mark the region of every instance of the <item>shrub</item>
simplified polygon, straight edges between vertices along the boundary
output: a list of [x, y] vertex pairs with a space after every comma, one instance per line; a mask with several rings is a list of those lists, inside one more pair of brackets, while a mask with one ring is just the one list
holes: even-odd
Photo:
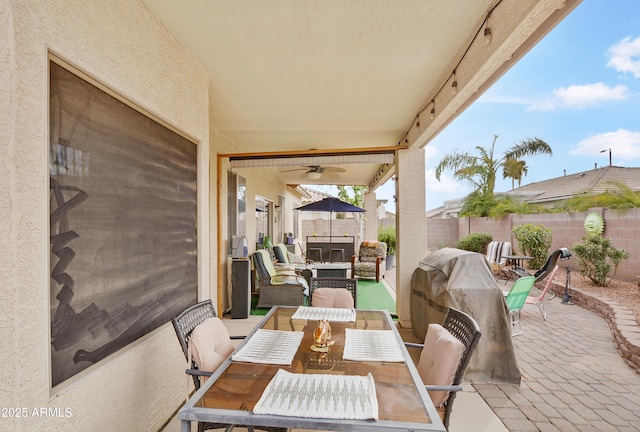
[[391, 226], [381, 227], [378, 230], [377, 240], [387, 244], [387, 254], [391, 255], [395, 255], [396, 245], [396, 232], [395, 227]]
[[485, 254], [487, 246], [493, 239], [492, 235], [485, 233], [473, 233], [459, 239], [456, 243], [456, 248], [469, 251]]
[[[629, 257], [629, 253], [623, 250], [618, 249], [611, 245], [611, 239], [603, 237], [597, 234], [591, 234], [583, 237], [581, 242], [575, 244], [571, 247], [578, 257], [580, 262], [581, 274], [593, 281], [596, 286], [605, 287], [610, 283], [614, 276], [620, 263]], [[607, 276], [612, 268], [609, 260], [613, 265], [613, 273], [607, 281]]]
[[518, 243], [520, 251], [525, 255], [533, 257], [529, 263], [529, 267], [535, 269], [539, 269], [545, 264], [548, 257], [549, 251], [551, 245], [552, 239], [551, 229], [541, 226], [530, 224], [526, 224], [513, 227], [512, 232]]

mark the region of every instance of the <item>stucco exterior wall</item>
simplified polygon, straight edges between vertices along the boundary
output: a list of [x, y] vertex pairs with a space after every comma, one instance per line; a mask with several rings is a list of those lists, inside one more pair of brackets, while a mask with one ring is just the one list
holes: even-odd
[[[9, 0], [0, 3], [0, 203], [2, 245], [0, 252], [1, 291], [0, 302], [0, 406], [26, 409], [27, 418], [0, 418], [0, 430], [23, 431], [100, 431], [109, 430], [132, 431], [158, 430], [180, 405], [186, 394], [184, 359], [170, 323], [113, 356], [54, 393], [50, 391], [49, 364], [49, 298], [48, 117], [48, 50], [57, 55], [201, 143], [198, 147], [199, 282], [201, 294], [209, 290], [208, 77], [204, 69], [182, 49], [141, 2], [128, 0]], [[35, 416], [34, 411], [43, 408], [47, 411], [45, 417]]]

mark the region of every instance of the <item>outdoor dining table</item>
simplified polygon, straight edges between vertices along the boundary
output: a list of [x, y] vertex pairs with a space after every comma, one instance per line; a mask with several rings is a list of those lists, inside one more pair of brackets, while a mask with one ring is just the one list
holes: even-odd
[[[352, 313], [350, 320], [330, 320], [333, 344], [326, 353], [311, 351], [318, 314], [316, 308], [275, 306], [271, 310], [206, 382], [178, 412], [183, 432], [188, 432], [192, 421], [302, 429], [365, 431], [377, 430], [398, 431], [446, 431], [426, 390], [397, 329], [388, 311], [378, 310], [339, 310]], [[327, 380], [362, 380], [364, 376], [372, 382], [370, 393], [378, 413], [374, 419], [335, 418], [335, 410], [323, 412], [313, 403], [301, 404], [292, 415], [265, 413], [257, 408], [273, 388], [282, 388], [271, 384], [282, 376], [300, 379], [310, 378], [313, 382]], [[269, 358], [277, 359], [284, 347], [274, 344], [271, 349], [264, 350], [255, 362], [251, 361], [249, 348], [255, 346], [261, 334], [278, 332], [276, 340], [287, 341], [283, 345], [292, 346], [290, 363], [271, 364]], [[383, 336], [384, 344], [362, 344], [363, 339]], [[358, 357], [358, 350], [362, 345], [372, 358]], [[321, 392], [326, 397], [340, 396], [345, 401], [345, 392], [338, 395], [328, 394], [328, 386]], [[317, 400], [314, 391], [306, 391], [312, 394], [311, 400]], [[362, 402], [362, 393], [357, 393], [358, 402]], [[292, 340], [300, 340], [297, 348]], [[285, 396], [278, 394], [280, 401]]]

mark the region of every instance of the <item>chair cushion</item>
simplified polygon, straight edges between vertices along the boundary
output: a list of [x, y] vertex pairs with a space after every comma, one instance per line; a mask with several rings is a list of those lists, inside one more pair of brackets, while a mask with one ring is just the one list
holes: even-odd
[[510, 242], [491, 242], [487, 245], [487, 249], [486, 258], [490, 264], [496, 263], [502, 266], [506, 263], [506, 258], [501, 258], [504, 256], [508, 256], [512, 254]]
[[[200, 371], [214, 372], [222, 363], [234, 350], [228, 331], [220, 319], [216, 317], [212, 317], [205, 320], [193, 329], [189, 342], [189, 348], [191, 355]], [[200, 377], [201, 383], [205, 382], [208, 377]]]
[[354, 268], [356, 276], [365, 277], [376, 277], [376, 261], [373, 262], [358, 262], [354, 263]]
[[313, 291], [312, 298], [312, 306], [317, 307], [340, 308], [354, 308], [354, 302], [353, 297], [347, 289], [341, 288], [318, 288]]
[[[454, 381], [457, 369], [464, 353], [465, 347], [463, 343], [457, 339], [447, 330], [439, 324], [429, 324], [426, 335], [423, 349], [421, 353], [418, 368], [419, 373], [425, 385], [452, 385]], [[430, 396], [435, 406], [440, 408], [445, 403], [449, 395], [448, 391], [429, 391]]]
[[359, 251], [359, 260], [362, 262], [376, 262], [376, 257], [386, 258], [386, 243], [380, 242], [378, 241], [366, 240], [361, 243]]

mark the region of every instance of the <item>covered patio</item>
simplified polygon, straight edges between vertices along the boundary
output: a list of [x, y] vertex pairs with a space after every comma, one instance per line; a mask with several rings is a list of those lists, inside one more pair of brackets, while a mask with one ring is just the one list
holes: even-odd
[[[38, 417], [6, 419], [11, 430], [103, 430], [106, 425], [115, 430], [159, 430], [184, 400], [184, 361], [169, 322], [160, 323], [150, 331], [140, 322], [140, 338], [92, 363], [71, 362], [69, 369], [83, 369], [71, 378], [53, 383], [51, 366], [57, 354], [51, 338], [52, 319], [61, 302], [69, 314], [106, 308], [102, 300], [128, 295], [135, 286], [153, 298], [159, 286], [149, 282], [151, 276], [172, 277], [182, 272], [139, 270], [139, 261], [118, 253], [82, 253], [72, 236], [66, 246], [79, 257], [67, 271], [70, 276], [84, 271], [90, 281], [63, 293], [52, 275], [61, 247], [52, 252], [52, 207], [50, 178], [59, 174], [71, 179], [95, 173], [95, 157], [77, 158], [78, 170], [49, 155], [94, 139], [82, 128], [53, 128], [57, 105], [50, 103], [52, 62], [184, 139], [193, 157], [193, 197], [186, 219], [191, 222], [189, 296], [199, 299], [213, 298], [221, 315], [227, 309], [232, 236], [245, 235], [251, 253], [257, 247], [260, 232], [279, 240], [297, 230], [292, 210], [301, 204], [300, 184], [367, 185], [364, 207], [368, 214], [376, 214], [376, 189], [392, 178], [395, 183], [397, 239], [396, 293], [399, 322], [405, 328], [410, 327], [409, 300], [411, 274], [426, 251], [424, 147], [579, 4], [578, 0], [385, 1], [194, 1], [146, 0], [99, 2], [50, 0], [3, 2], [0, 17], [3, 89], [0, 94], [2, 188], [3, 246], [0, 262], [7, 288], [0, 309], [5, 319], [1, 325], [4, 406], [41, 407], [73, 414], [56, 420]], [[118, 220], [97, 223], [105, 232], [88, 243], [102, 245], [109, 240], [127, 252], [126, 243], [120, 241], [127, 224]], [[154, 253], [165, 238], [139, 236], [139, 245]], [[133, 194], [145, 170], [119, 175], [133, 185], [122, 189]], [[376, 217], [368, 217], [364, 229], [365, 240], [376, 237]], [[123, 319], [108, 330], [126, 334], [134, 326]], [[119, 267], [92, 272], [114, 256]], [[79, 113], [95, 108], [95, 99], [87, 98]], [[154, 165], [152, 152], [136, 161]], [[81, 333], [91, 340], [93, 327], [87, 326]], [[106, 171], [116, 172], [116, 165], [107, 165]], [[125, 141], [136, 148], [138, 140]]]

